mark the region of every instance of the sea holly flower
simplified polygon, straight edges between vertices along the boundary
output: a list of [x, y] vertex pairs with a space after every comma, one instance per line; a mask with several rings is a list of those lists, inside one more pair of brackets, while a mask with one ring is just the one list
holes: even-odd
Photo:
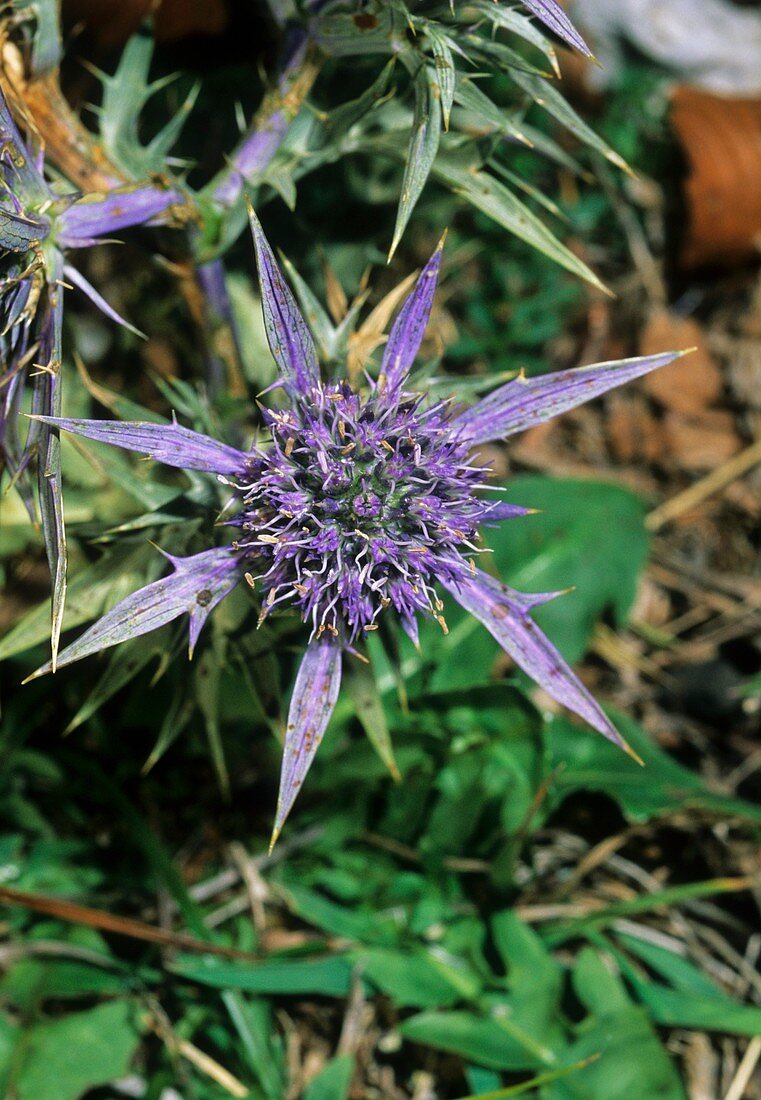
[[233, 544], [170, 560], [174, 571], [125, 599], [58, 655], [60, 667], [189, 614], [191, 653], [208, 613], [243, 579], [259, 596], [261, 621], [284, 609], [294, 608], [308, 628], [307, 648], [296, 678], [288, 716], [274, 839], [281, 830], [322, 739], [338, 695], [345, 655], [360, 655], [365, 634], [377, 630], [385, 616], [396, 616], [415, 642], [419, 616], [433, 618], [446, 631], [443, 595], [448, 594], [486, 627], [518, 665], [558, 701], [623, 749], [628, 747], [596, 701], [532, 619], [531, 610], [560, 593], [520, 594], [478, 567], [480, 528], [525, 516], [525, 509], [489, 498], [487, 471], [474, 449], [479, 443], [505, 438], [673, 360], [679, 352], [639, 358], [510, 381], [467, 410], [409, 390], [408, 377], [429, 320], [441, 259], [441, 244], [426, 265], [392, 326], [378, 374], [361, 392], [343, 378], [323, 379], [314, 340], [253, 213], [252, 223], [267, 336], [286, 398], [285, 407], [263, 410], [270, 440], [244, 451], [176, 424], [42, 418], [49, 425], [148, 455], [171, 466], [213, 474], [230, 489], [237, 504]]

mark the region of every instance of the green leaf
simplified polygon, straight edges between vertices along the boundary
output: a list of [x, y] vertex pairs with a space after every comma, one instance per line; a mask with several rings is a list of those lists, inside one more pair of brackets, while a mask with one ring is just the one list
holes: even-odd
[[643, 960], [654, 971], [669, 981], [674, 988], [646, 979], [613, 944], [603, 940], [603, 948], [612, 952], [638, 999], [647, 1009], [653, 1021], [663, 1026], [695, 1028], [748, 1036], [761, 1035], [761, 1007], [739, 1003], [727, 995], [688, 960], [666, 949], [635, 937], [618, 933], [617, 939], [633, 954]]
[[511, 70], [511, 77], [536, 103], [549, 113], [583, 143], [602, 155], [612, 163], [625, 171], [630, 171], [625, 161], [593, 130], [585, 123], [556, 88], [541, 77], [517, 67]]
[[425, 64], [419, 68], [414, 80], [415, 104], [412, 129], [405, 167], [393, 238], [389, 254], [389, 259], [394, 255], [416, 203], [430, 174], [438, 149], [442, 126], [442, 113], [441, 94], [437, 78], [437, 69]]
[[184, 979], [223, 989], [231, 989], [273, 995], [301, 995], [308, 994], [332, 997], [343, 997], [348, 995], [351, 985], [352, 965], [346, 956], [327, 956], [323, 958], [302, 960], [271, 960], [256, 966], [240, 964], [211, 962], [206, 965], [195, 960], [187, 962], [179, 961], [172, 966], [173, 972]]
[[667, 988], [657, 983], [647, 982], [636, 982], [635, 987], [637, 998], [645, 1007], [654, 1023], [666, 1027], [690, 1028], [702, 1031], [714, 1031], [751, 1037], [761, 1035], [761, 1007], [740, 1004], [725, 996], [709, 997]]
[[302, 1100], [346, 1100], [354, 1073], [355, 1063], [352, 1055], [344, 1055], [330, 1060], [304, 1091]]
[[598, 1059], [578, 1072], [554, 1082], [542, 1095], [544, 1100], [651, 1100], [687, 1100], [674, 1067], [654, 1032], [643, 1009], [632, 1005], [619, 978], [610, 972], [598, 953], [588, 948], [581, 952], [573, 972], [573, 984], [578, 997], [590, 1013], [577, 1027], [577, 1038], [566, 1054], [569, 1059], [580, 1060], [598, 1055]]
[[135, 677], [154, 657], [159, 656], [165, 649], [168, 631], [162, 630], [150, 636], [133, 639], [115, 648], [109, 655], [106, 669], [68, 725], [65, 732], [70, 733], [86, 721], [123, 687], [132, 681]]
[[732, 893], [749, 889], [752, 880], [740, 878], [718, 878], [704, 881], [683, 884], [639, 895], [629, 900], [612, 903], [601, 909], [595, 909], [588, 916], [573, 917], [550, 923], [543, 931], [543, 938], [548, 945], [556, 946], [584, 934], [590, 935], [620, 919], [669, 908], [695, 899], [710, 898], [726, 893]]
[[596, 1055], [573, 1064], [547, 1073], [540, 1074], [522, 1083], [504, 1088], [497, 1088], [491, 1091], [463, 1098], [463, 1100], [507, 1100], [512, 1097], [526, 1094], [583, 1069], [597, 1059]]
[[544, 1067], [536, 1051], [535, 1044], [521, 1042], [507, 1033], [497, 1020], [482, 1017], [472, 1012], [426, 1012], [418, 1014], [400, 1025], [399, 1032], [405, 1039], [450, 1052], [483, 1066], [499, 1070], [530, 1070]]
[[354, 909], [337, 904], [316, 891], [294, 881], [289, 877], [287, 884], [279, 883], [277, 888], [290, 910], [307, 922], [333, 935], [362, 943], [384, 945], [395, 941], [393, 916], [375, 912], [369, 906], [363, 909]]
[[453, 43], [451, 39], [431, 23], [427, 23], [425, 30], [426, 36], [431, 44], [435, 67], [435, 79], [441, 104], [444, 129], [448, 131], [451, 110], [453, 103], [456, 80], [456, 71], [452, 47]]
[[411, 953], [391, 950], [378, 949], [360, 953], [355, 957], [360, 973], [382, 992], [392, 998], [397, 1007], [437, 1008], [447, 1007], [467, 997], [476, 996], [480, 988], [480, 982], [477, 976], [458, 959], [440, 960], [426, 952]]
[[496, 105], [478, 86], [473, 79], [463, 78], [458, 81], [455, 93], [455, 100], [463, 108], [473, 113], [477, 121], [478, 128], [492, 127], [496, 132], [510, 135], [525, 145], [530, 145], [529, 140], [525, 135], [521, 125], [510, 112]]
[[[665, 948], [634, 936], [618, 932], [615, 937], [629, 952], [643, 961], [660, 976], [666, 979], [678, 990], [699, 996], [706, 995], [710, 997], [721, 995], [721, 989], [692, 964], [688, 959]], [[618, 958], [623, 953], [617, 953]]]
[[746, 821], [761, 822], [761, 808], [742, 800], [711, 791], [701, 777], [680, 765], [659, 748], [630, 717], [615, 712], [612, 716], [618, 729], [645, 763], [644, 769], [623, 762], [619, 750], [601, 738], [592, 736], [585, 730], [563, 717], [554, 718], [548, 730], [550, 744], [555, 762], [564, 764], [554, 781], [551, 798], [554, 804], [572, 791], [582, 790], [602, 792], [616, 801], [630, 821], [646, 821], [655, 815], [695, 810], [737, 817]]
[[371, 110], [385, 99], [387, 94], [391, 76], [396, 64], [396, 58], [392, 58], [384, 67], [371, 86], [357, 98], [332, 109], [323, 122], [333, 141], [339, 135], [343, 135]]
[[322, 305], [306, 282], [287, 258], [281, 255], [281, 260], [295, 294], [302, 313], [317, 344], [321, 360], [328, 363], [334, 356], [336, 343], [336, 329]]
[[399, 39], [403, 40], [403, 30], [400, 26], [397, 38], [397, 25], [401, 23], [398, 12], [390, 5], [375, 2], [370, 4], [360, 13], [352, 13], [337, 11], [319, 17], [312, 22], [314, 39], [328, 56], [336, 58], [357, 56], [364, 57], [373, 54], [392, 54], [399, 45]]
[[559, 74], [559, 70], [556, 51], [551, 42], [527, 16], [512, 8], [492, 3], [479, 3], [474, 4], [474, 9], [494, 25], [517, 35], [540, 50], [549, 61], [554, 71]]
[[574, 662], [583, 656], [597, 621], [609, 609], [617, 626], [623, 626], [634, 600], [639, 576], [646, 559], [649, 542], [644, 522], [645, 509], [640, 499], [624, 488], [603, 482], [530, 476], [511, 480], [507, 497], [511, 503], [538, 509], [540, 514], [504, 523], [486, 538], [493, 550], [496, 574], [518, 589], [530, 591], [557, 591], [573, 586], [574, 591], [537, 610], [535, 618], [568, 660]]
[[224, 991], [221, 997], [241, 1042], [251, 1068], [262, 1086], [267, 1100], [281, 1100], [286, 1090], [286, 1074], [283, 1041], [273, 1026], [271, 1006], [262, 999], [244, 998], [242, 994]]
[[15, 1080], [15, 1093], [19, 1100], [78, 1100], [90, 1088], [108, 1083], [124, 1075], [128, 1070], [140, 1036], [132, 1004], [126, 1000], [115, 1000], [87, 1011], [32, 1025], [23, 1041], [23, 1052]]

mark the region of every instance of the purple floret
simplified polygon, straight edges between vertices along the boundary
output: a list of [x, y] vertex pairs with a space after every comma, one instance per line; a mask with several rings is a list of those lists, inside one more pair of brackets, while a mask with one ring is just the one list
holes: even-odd
[[251, 459], [246, 478], [235, 485], [242, 498], [237, 549], [251, 561], [250, 573], [262, 593], [262, 620], [283, 603], [294, 605], [311, 628], [312, 639], [329, 633], [352, 648], [363, 633], [376, 629], [379, 615], [390, 606], [408, 622], [419, 612], [434, 616], [444, 626], [436, 585], [445, 579], [452, 582], [468, 573], [479, 525], [493, 505], [475, 495], [484, 471], [470, 461], [468, 446], [454, 426], [447, 405], [426, 406], [419, 395], [412, 396], [373, 385], [366, 398], [352, 391], [347, 383], [318, 384], [294, 400], [289, 410], [269, 415], [273, 446]]

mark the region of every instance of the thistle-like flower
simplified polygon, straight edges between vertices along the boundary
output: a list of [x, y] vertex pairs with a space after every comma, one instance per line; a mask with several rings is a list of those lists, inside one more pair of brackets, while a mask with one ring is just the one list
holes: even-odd
[[309, 642], [296, 678], [288, 717], [274, 837], [280, 832], [322, 738], [338, 696], [344, 654], [359, 654], [365, 634], [377, 629], [384, 615], [395, 615], [415, 642], [418, 616], [433, 617], [446, 632], [443, 596], [447, 594], [483, 623], [514, 661], [551, 695], [616, 744], [627, 746], [597, 703], [531, 618], [531, 610], [559, 593], [522, 594], [509, 588], [478, 567], [480, 527], [524, 516], [527, 510], [489, 499], [486, 470], [474, 450], [479, 444], [507, 437], [673, 360], [678, 353], [627, 360], [509, 382], [467, 410], [409, 391], [407, 379], [429, 320], [441, 258], [441, 244], [428, 262], [392, 326], [377, 377], [360, 393], [345, 380], [322, 380], [313, 338], [256, 219], [252, 214], [266, 332], [287, 398], [286, 408], [264, 411], [270, 441], [244, 452], [178, 425], [42, 418], [52, 426], [149, 455], [171, 466], [214, 474], [229, 487], [238, 505], [232, 544], [184, 558], [170, 557], [174, 572], [123, 600], [58, 656], [60, 667], [189, 613], [191, 654], [208, 613], [244, 578], [260, 597], [260, 620], [290, 606], [308, 626]]

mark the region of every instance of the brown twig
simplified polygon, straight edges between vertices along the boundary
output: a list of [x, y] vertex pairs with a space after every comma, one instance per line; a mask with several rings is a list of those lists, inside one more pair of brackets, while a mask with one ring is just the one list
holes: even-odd
[[257, 963], [259, 959], [254, 955], [236, 948], [208, 943], [186, 934], [163, 930], [145, 922], [70, 902], [66, 900], [18, 890], [0, 885], [0, 904], [19, 907], [50, 916], [69, 923], [82, 925], [161, 946], [183, 951], [213, 955], [228, 959]]
[[707, 499], [747, 473], [761, 462], [761, 439], [757, 439], [754, 443], [685, 490], [651, 511], [645, 520], [649, 530], [656, 531], [687, 513]]

